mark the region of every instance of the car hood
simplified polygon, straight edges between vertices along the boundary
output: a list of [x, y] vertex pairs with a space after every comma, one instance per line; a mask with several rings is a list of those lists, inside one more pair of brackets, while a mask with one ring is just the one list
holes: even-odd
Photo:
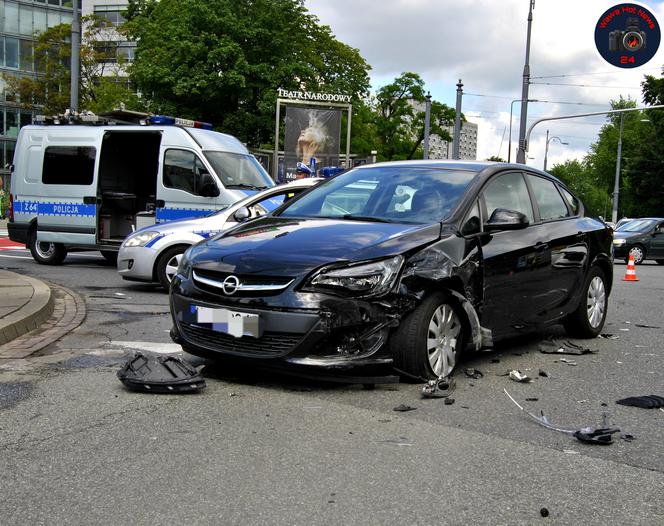
[[277, 276], [299, 276], [325, 264], [348, 261], [353, 262], [397, 255], [432, 242], [440, 238], [441, 224], [414, 225], [327, 219], [305, 219], [266, 217], [248, 223], [198, 245], [189, 253], [195, 268], [240, 274], [259, 274]]
[[615, 231], [613, 235], [614, 239], [631, 239], [636, 238], [643, 237], [647, 235], [647, 233], [639, 232], [631, 232]]

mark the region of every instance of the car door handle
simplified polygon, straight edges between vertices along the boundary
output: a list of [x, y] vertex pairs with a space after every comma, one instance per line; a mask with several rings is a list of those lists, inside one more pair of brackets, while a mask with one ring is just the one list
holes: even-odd
[[549, 248], [549, 247], [548, 243], [541, 242], [537, 242], [534, 246], [535, 251], [541, 252], [544, 251]]
[[156, 207], [159, 208], [164, 208], [165, 206], [165, 201], [161, 199], [157, 199], [155, 203]]

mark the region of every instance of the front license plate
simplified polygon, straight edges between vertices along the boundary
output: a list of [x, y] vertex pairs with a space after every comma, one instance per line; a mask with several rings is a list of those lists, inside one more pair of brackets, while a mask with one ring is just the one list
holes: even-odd
[[196, 310], [196, 319], [197, 323], [211, 325], [212, 330], [219, 332], [228, 334], [238, 338], [245, 336], [260, 338], [263, 332], [262, 321], [258, 314], [239, 312], [221, 308], [217, 309], [199, 306], [192, 306], [192, 310]]

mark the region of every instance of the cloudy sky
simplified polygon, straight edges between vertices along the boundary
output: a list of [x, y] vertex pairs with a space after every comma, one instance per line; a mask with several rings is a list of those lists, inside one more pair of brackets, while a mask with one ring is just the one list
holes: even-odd
[[[403, 71], [412, 71], [421, 75], [435, 99], [454, 106], [457, 80], [462, 79], [464, 86], [463, 111], [469, 120], [479, 125], [478, 158], [483, 159], [493, 155], [507, 156], [510, 101], [521, 98], [521, 85], [524, 61], [529, 0], [306, 0], [306, 6], [325, 24], [330, 26], [338, 39], [358, 49], [372, 67], [371, 78], [374, 89], [390, 82]], [[536, 0], [533, 18], [530, 64], [532, 81], [528, 98], [546, 101], [528, 104], [528, 121], [543, 117], [599, 111], [609, 108], [609, 100], [629, 96], [641, 102], [640, 83], [645, 75], [659, 76], [664, 62], [664, 42], [652, 60], [642, 67], [629, 70], [619, 69], [605, 62], [596, 50], [594, 42], [595, 25], [605, 10], [620, 2], [601, 0]], [[565, 146], [555, 141], [550, 142], [548, 165], [583, 156], [596, 138], [604, 117], [590, 117], [538, 125], [531, 136], [528, 164], [542, 168], [546, 130], [569, 144]], [[664, 24], [664, 1], [637, 1], [653, 12], [660, 24]], [[515, 105], [512, 129], [512, 161], [518, 138], [518, 101]]]

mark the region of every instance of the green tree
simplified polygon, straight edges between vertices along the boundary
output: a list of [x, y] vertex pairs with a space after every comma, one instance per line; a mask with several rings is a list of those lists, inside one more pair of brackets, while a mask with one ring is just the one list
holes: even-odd
[[491, 156], [485, 160], [488, 160], [486, 161], [501, 162], [506, 162], [506, 160], [499, 156]]
[[[64, 112], [70, 105], [71, 24], [62, 24], [53, 27], [37, 35], [34, 50], [36, 75], [34, 77], [18, 76], [4, 73], [3, 78], [6, 83], [6, 92], [25, 107], [39, 107], [44, 114], [56, 114]], [[102, 19], [93, 15], [82, 18], [83, 38], [80, 51], [80, 69], [79, 108], [98, 113], [111, 110], [122, 105], [128, 109], [137, 110], [143, 109], [143, 103], [128, 85], [126, 77], [122, 77], [117, 70], [109, 72], [108, 68], [110, 59], [116, 60], [116, 50], [112, 47], [97, 44], [112, 40], [109, 32], [114, 30], [107, 28]]]
[[131, 78], [150, 102], [153, 110], [212, 122], [218, 128], [233, 134], [251, 145], [270, 143], [272, 139], [277, 88], [353, 94], [358, 97], [364, 96], [369, 89], [368, 65], [356, 49], [336, 40], [329, 27], [321, 24], [318, 19], [307, 11], [302, 0], [130, 0], [127, 13], [129, 37], [138, 42], [134, 61], [129, 67]]

